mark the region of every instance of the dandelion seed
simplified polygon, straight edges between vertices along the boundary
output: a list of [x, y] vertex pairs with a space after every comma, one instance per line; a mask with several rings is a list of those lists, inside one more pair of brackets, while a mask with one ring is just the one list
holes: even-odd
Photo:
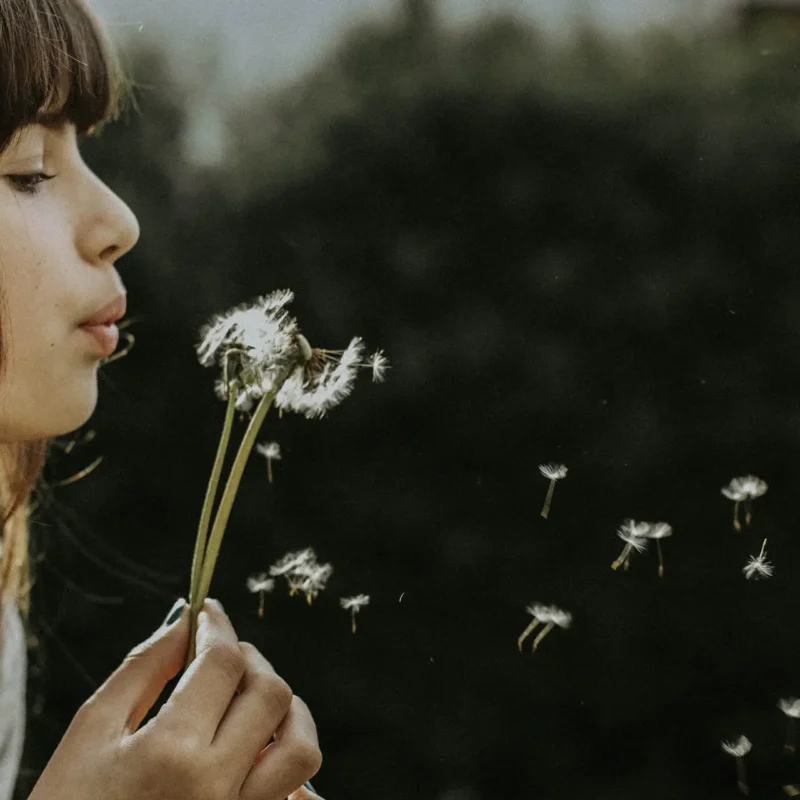
[[752, 745], [745, 735], [741, 735], [737, 741], [733, 742], [721, 742], [722, 749], [727, 753], [733, 756], [737, 759], [737, 779], [738, 785], [743, 794], [749, 795], [749, 786], [747, 782], [746, 771], [743, 757], [750, 752]]
[[[646, 522], [638, 522], [629, 518], [624, 521], [622, 525], [617, 531], [617, 536], [625, 542], [625, 546], [618, 557], [611, 565], [612, 569], [617, 570], [622, 563], [628, 564], [630, 554], [632, 549], [640, 553], [646, 549], [648, 542], [647, 535], [650, 529], [650, 523]], [[624, 567], [627, 571], [628, 566]]]
[[351, 611], [351, 630], [354, 635], [356, 632], [356, 620], [355, 616], [362, 606], [369, 604], [370, 599], [369, 595], [363, 594], [358, 594], [360, 595], [344, 598], [346, 597], [340, 597], [340, 604], [343, 609]]
[[374, 382], [383, 382], [385, 378], [385, 373], [389, 366], [388, 361], [383, 354], [383, 350], [379, 350], [371, 355], [368, 364], [372, 371]]
[[273, 478], [272, 467], [272, 460], [280, 460], [282, 458], [278, 442], [273, 441], [262, 445], [256, 445], [256, 451], [267, 459], [268, 482], [272, 483]]
[[263, 572], [256, 575], [250, 576], [247, 580], [247, 587], [250, 592], [259, 594], [259, 603], [258, 616], [261, 618], [264, 614], [264, 599], [265, 593], [273, 591], [275, 583], [274, 579], [268, 578], [266, 573]]
[[733, 526], [736, 531], [742, 530], [738, 517], [739, 504], [744, 502], [746, 514], [745, 525], [749, 526], [752, 516], [751, 504], [752, 500], [763, 495], [768, 489], [767, 483], [752, 474], [731, 479], [728, 485], [720, 489], [723, 495], [734, 502], [733, 519]]
[[649, 539], [654, 539], [656, 543], [659, 561], [658, 573], [659, 577], [663, 577], [664, 572], [663, 555], [660, 543], [660, 539], [672, 536], [673, 530], [671, 526], [665, 522], [658, 522], [650, 524], [645, 536]]
[[533, 604], [526, 607], [526, 611], [533, 616], [533, 620], [518, 638], [518, 647], [521, 652], [523, 642], [527, 637], [540, 624], [544, 624], [544, 628], [535, 638], [532, 645], [532, 652], [536, 651], [543, 638], [551, 631], [554, 626], [560, 627], [565, 629], [570, 627], [572, 620], [572, 614], [554, 606], [549, 606], [538, 604]]
[[765, 537], [759, 556], [751, 556], [742, 571], [748, 579], [752, 578], [757, 579], [764, 577], [767, 578], [772, 576], [774, 572], [774, 566], [766, 560], [766, 553], [765, 549], [767, 540]]
[[285, 576], [291, 573], [301, 566], [310, 563], [315, 563], [316, 559], [316, 554], [312, 548], [306, 548], [299, 551], [287, 553], [273, 565], [269, 569], [270, 576]]
[[567, 476], [568, 469], [565, 465], [561, 464], [548, 463], [539, 465], [539, 470], [542, 475], [550, 480], [541, 515], [544, 519], [548, 517], [553, 493], [556, 481], [562, 479]]
[[800, 699], [794, 698], [789, 698], [785, 699], [780, 699], [778, 705], [779, 709], [787, 716], [787, 732], [784, 747], [785, 751], [793, 753], [796, 749], [796, 721], [800, 714]]

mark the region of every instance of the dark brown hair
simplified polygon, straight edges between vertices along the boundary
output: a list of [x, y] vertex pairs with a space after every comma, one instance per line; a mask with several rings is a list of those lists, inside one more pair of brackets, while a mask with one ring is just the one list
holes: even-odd
[[[106, 122], [117, 119], [132, 99], [133, 84], [127, 79], [118, 54], [114, 49], [102, 25], [84, 0], [0, 0], [0, 155], [10, 146], [21, 129], [38, 121], [55, 125], [65, 122], [74, 124], [79, 136], [97, 134]], [[0, 601], [8, 595], [17, 601], [23, 614], [27, 615], [30, 580], [28, 545], [28, 520], [31, 496], [41, 479], [51, 440], [0, 443], [0, 533], [3, 548], [0, 557]], [[0, 394], [7, 369], [6, 337], [0, 310]], [[38, 119], [41, 110], [54, 111], [47, 119]], [[0, 283], [0, 309], [6, 306]]]

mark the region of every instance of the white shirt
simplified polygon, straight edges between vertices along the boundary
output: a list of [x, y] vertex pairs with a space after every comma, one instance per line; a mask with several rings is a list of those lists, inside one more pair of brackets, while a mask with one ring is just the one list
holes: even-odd
[[0, 641], [0, 800], [11, 800], [21, 759], [24, 739], [25, 721], [25, 701], [27, 658], [24, 628], [16, 605], [7, 600], [4, 605], [5, 615], [2, 627], [2, 641]]

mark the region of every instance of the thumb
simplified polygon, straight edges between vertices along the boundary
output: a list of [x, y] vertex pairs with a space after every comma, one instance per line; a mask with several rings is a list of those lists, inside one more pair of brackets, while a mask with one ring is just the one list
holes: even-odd
[[188, 605], [184, 599], [179, 599], [174, 605], [164, 622], [149, 638], [132, 649], [120, 665], [109, 677], [96, 693], [93, 702], [94, 706], [106, 712], [120, 733], [134, 733], [169, 681], [177, 675], [184, 665], [189, 643], [189, 622]]

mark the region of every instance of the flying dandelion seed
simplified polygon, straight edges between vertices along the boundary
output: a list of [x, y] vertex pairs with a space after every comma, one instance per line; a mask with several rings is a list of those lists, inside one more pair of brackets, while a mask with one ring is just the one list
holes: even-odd
[[315, 552], [310, 547], [300, 551], [287, 553], [277, 562], [269, 568], [270, 576], [283, 576], [287, 581], [290, 596], [303, 592], [309, 605], [325, 587], [334, 567], [330, 564], [317, 564]]
[[562, 479], [567, 476], [568, 469], [564, 464], [558, 464], [548, 463], [539, 465], [539, 470], [542, 475], [550, 480], [543, 507], [541, 512], [541, 516], [546, 519], [548, 517], [553, 494], [556, 481]]
[[737, 779], [738, 785], [743, 794], [749, 795], [749, 789], [743, 757], [750, 752], [752, 745], [745, 735], [741, 735], [736, 742], [721, 742], [722, 749], [727, 753], [735, 757], [737, 766]]
[[659, 561], [658, 572], [659, 577], [663, 577], [664, 571], [663, 555], [660, 543], [660, 539], [669, 537], [673, 535], [673, 529], [667, 522], [657, 522], [649, 525], [648, 529], [645, 535], [648, 539], [654, 539], [656, 543]]
[[723, 495], [734, 502], [733, 519], [734, 530], [741, 531], [741, 525], [738, 518], [739, 504], [744, 503], [746, 512], [745, 525], [749, 526], [752, 516], [752, 501], [766, 493], [768, 486], [764, 481], [752, 474], [731, 479], [728, 485], [720, 489]]
[[611, 565], [611, 569], [617, 570], [624, 562], [627, 571], [631, 550], [641, 553], [646, 549], [648, 542], [647, 536], [650, 529], [650, 523], [644, 522], [638, 522], [629, 518], [624, 521], [622, 525], [617, 531], [617, 536], [625, 542], [625, 546], [615, 561]]
[[538, 604], [533, 604], [526, 607], [526, 611], [533, 616], [533, 620], [518, 638], [518, 647], [521, 653], [523, 641], [528, 637], [540, 623], [545, 626], [535, 638], [532, 645], [532, 652], [535, 652], [543, 639], [555, 626], [566, 629], [570, 627], [572, 620], [572, 614], [554, 606], [549, 606]]
[[[358, 369], [371, 369], [374, 380], [381, 380], [389, 364], [380, 350], [368, 361], [362, 361], [364, 346], [360, 337], [354, 337], [343, 351], [313, 348], [285, 307], [294, 299], [290, 290], [280, 290], [213, 317], [201, 330], [196, 352], [202, 366], [222, 368], [222, 376], [214, 385], [215, 394], [227, 404], [223, 428], [201, 513], [193, 556], [189, 596], [191, 627], [187, 667], [194, 657], [197, 616], [210, 588], [222, 541], [245, 466], [266, 415], [273, 404], [279, 412], [293, 411], [309, 418], [322, 417], [350, 394]], [[234, 414], [245, 415], [252, 411], [248, 426], [237, 451], [212, 524], [211, 518], [218, 485], [231, 433]]]
[[264, 614], [264, 601], [265, 593], [274, 591], [275, 579], [268, 578], [266, 573], [263, 572], [256, 575], [250, 576], [247, 580], [247, 587], [250, 592], [259, 594], [259, 604], [258, 615], [261, 619]]
[[265, 444], [260, 444], [256, 445], [256, 451], [260, 454], [264, 456], [267, 462], [268, 482], [272, 483], [273, 479], [272, 464], [272, 460], [280, 460], [282, 458], [278, 442], [273, 441]]
[[356, 632], [356, 614], [360, 609], [362, 607], [369, 604], [370, 599], [369, 595], [363, 594], [358, 594], [360, 595], [344, 598], [346, 597], [340, 597], [340, 604], [342, 608], [351, 612], [351, 630], [354, 635]]
[[779, 699], [778, 707], [787, 716], [787, 731], [784, 750], [793, 754], [796, 750], [796, 721], [800, 714], [800, 699], [796, 698]]
[[312, 548], [306, 548], [302, 550], [294, 552], [288, 552], [269, 568], [269, 574], [274, 577], [285, 576], [303, 565], [316, 562], [316, 554]]
[[767, 578], [772, 576], [774, 572], [774, 566], [766, 560], [766, 545], [767, 539], [765, 538], [762, 544], [761, 550], [759, 556], [751, 556], [742, 571], [745, 575], [747, 579], [752, 579]]

